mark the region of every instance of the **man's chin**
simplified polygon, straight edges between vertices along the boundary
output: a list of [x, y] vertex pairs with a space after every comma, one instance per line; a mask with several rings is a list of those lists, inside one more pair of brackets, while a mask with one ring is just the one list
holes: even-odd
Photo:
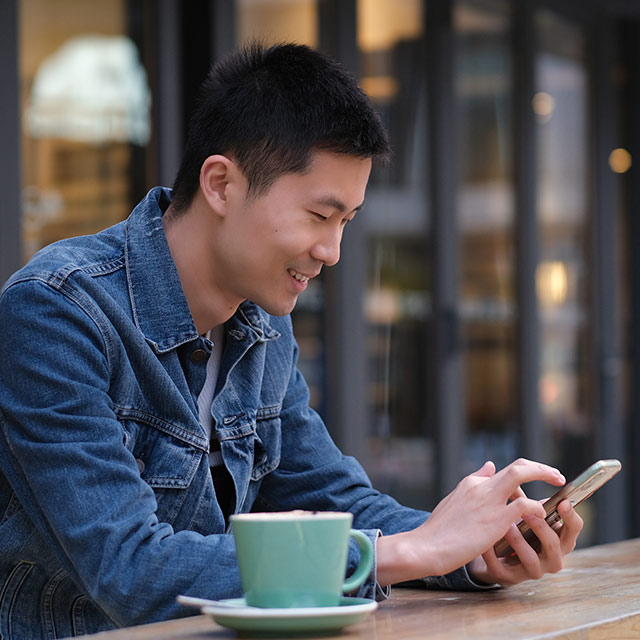
[[292, 312], [296, 305], [298, 298], [296, 298], [287, 302], [278, 303], [274, 303], [267, 301], [262, 301], [265, 303], [256, 302], [264, 311], [273, 316], [284, 316], [288, 315]]

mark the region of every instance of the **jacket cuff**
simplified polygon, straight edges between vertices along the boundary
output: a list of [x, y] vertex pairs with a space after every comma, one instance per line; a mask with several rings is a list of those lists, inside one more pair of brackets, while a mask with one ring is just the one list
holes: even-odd
[[[371, 540], [373, 547], [373, 563], [371, 571], [368, 577], [357, 590], [349, 595], [356, 597], [380, 601], [387, 599], [391, 591], [390, 586], [382, 587], [377, 580], [377, 540], [382, 534], [381, 530], [375, 529], [370, 530], [361, 530]], [[353, 539], [351, 540], [349, 549], [348, 568], [349, 573], [354, 571], [359, 561], [360, 557], [359, 548]]]
[[[439, 576], [430, 576], [414, 582], [416, 586], [423, 586], [428, 589], [442, 589], [464, 591], [477, 591], [497, 589], [501, 586], [497, 584], [487, 584], [478, 582], [473, 580], [468, 571], [465, 565], [445, 575]], [[403, 583], [407, 586], [415, 586], [411, 583]]]
[[[401, 583], [396, 586], [463, 591], [484, 591], [500, 588], [500, 584], [487, 584], [474, 581], [465, 565], [449, 573], [439, 576], [429, 576], [421, 579]], [[366, 598], [378, 601], [384, 600], [390, 597], [391, 589], [390, 585], [383, 587], [377, 582], [377, 540], [383, 533], [379, 530], [363, 530], [364, 534], [368, 536], [373, 545], [374, 551], [373, 565], [370, 574], [360, 587], [350, 595], [355, 597]], [[356, 568], [360, 558], [359, 546], [351, 539], [348, 560], [348, 573], [352, 573]]]

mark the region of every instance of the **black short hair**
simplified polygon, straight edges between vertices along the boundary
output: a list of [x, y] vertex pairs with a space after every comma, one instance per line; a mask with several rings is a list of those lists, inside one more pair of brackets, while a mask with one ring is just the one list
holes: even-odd
[[313, 151], [322, 150], [372, 159], [383, 164], [387, 162], [390, 154], [388, 137], [379, 115], [354, 78], [337, 61], [304, 45], [286, 43], [267, 47], [258, 43], [236, 51], [212, 67], [202, 86], [198, 102], [191, 117], [185, 153], [174, 184], [173, 207], [178, 212], [189, 206], [199, 186], [200, 171], [205, 158], [215, 154], [227, 155], [236, 162], [248, 180], [248, 195], [252, 197], [265, 193], [277, 178], [288, 173], [302, 173], [309, 167]]

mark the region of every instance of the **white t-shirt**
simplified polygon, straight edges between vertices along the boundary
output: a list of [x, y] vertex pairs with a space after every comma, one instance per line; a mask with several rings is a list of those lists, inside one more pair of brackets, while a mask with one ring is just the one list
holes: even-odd
[[[224, 342], [224, 325], [219, 325], [206, 333], [206, 338], [212, 342], [213, 348], [212, 352], [207, 362], [206, 373], [206, 378], [202, 389], [198, 397], [198, 408], [200, 421], [209, 439], [211, 439], [213, 423], [213, 419], [211, 413], [211, 406], [215, 392]], [[214, 438], [209, 455], [209, 462], [212, 467], [219, 466], [223, 464], [221, 453], [218, 441]]]

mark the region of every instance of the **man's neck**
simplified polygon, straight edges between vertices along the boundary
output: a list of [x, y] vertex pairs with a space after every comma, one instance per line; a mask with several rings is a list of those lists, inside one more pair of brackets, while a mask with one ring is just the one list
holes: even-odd
[[168, 244], [198, 333], [202, 335], [215, 326], [224, 324], [236, 311], [241, 301], [229, 301], [217, 285], [213, 276], [215, 269], [214, 265], [215, 259], [207, 243], [211, 229], [203, 224], [203, 216], [207, 215], [196, 197], [190, 207], [176, 215], [171, 204], [163, 216], [163, 223]]

